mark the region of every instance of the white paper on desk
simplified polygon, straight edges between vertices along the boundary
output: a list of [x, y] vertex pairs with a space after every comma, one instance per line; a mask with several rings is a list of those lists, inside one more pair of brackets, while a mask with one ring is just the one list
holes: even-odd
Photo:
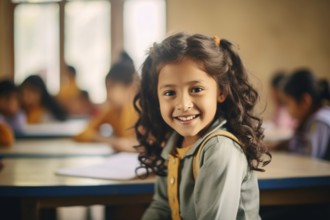
[[100, 164], [82, 167], [68, 168], [63, 168], [56, 171], [56, 174], [68, 176], [83, 177], [103, 179], [122, 180], [127, 180], [132, 179], [136, 177], [135, 170], [139, 165], [138, 157], [138, 153], [133, 153], [121, 152], [123, 153], [118, 153], [111, 156], [109, 158], [107, 161]]

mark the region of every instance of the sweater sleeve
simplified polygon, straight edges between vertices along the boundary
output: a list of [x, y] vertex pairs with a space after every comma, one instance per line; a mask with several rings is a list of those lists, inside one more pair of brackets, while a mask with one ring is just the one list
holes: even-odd
[[11, 128], [4, 123], [1, 123], [0, 121], [0, 147], [3, 146], [8, 146], [6, 147], [13, 145], [13, 144], [15, 140], [13, 132]]
[[236, 219], [239, 207], [241, 196], [241, 191], [242, 183], [247, 172], [248, 165], [245, 155], [242, 151], [239, 146], [235, 144], [232, 140], [224, 137], [217, 137], [217, 142], [205, 147], [201, 156], [201, 167], [196, 182], [194, 199], [196, 216], [198, 220], [215, 219]]
[[142, 220], [166, 220], [171, 219], [171, 213], [168, 201], [167, 190], [167, 177], [163, 177], [157, 176], [156, 179], [155, 187], [155, 191], [152, 202], [144, 214], [142, 218]]
[[317, 158], [325, 159], [329, 159], [330, 158], [325, 158], [329, 140], [330, 134], [330, 127], [326, 124], [320, 121], [315, 121], [311, 126], [307, 135], [308, 136], [308, 140], [311, 145], [311, 156]]

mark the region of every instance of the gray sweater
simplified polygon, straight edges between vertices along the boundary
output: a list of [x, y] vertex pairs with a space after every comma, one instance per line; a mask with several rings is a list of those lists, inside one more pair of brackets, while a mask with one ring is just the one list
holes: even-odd
[[[200, 144], [207, 135], [219, 129], [225, 130], [225, 120], [219, 121], [218, 119], [211, 127], [209, 131], [194, 144], [180, 161], [178, 186], [179, 196], [180, 215], [183, 220], [230, 220], [238, 219], [255, 220], [259, 219], [259, 192], [257, 179], [254, 173], [249, 169], [246, 157], [239, 145], [229, 138], [222, 136], [217, 136], [210, 139], [206, 144], [202, 151], [200, 158], [200, 171], [195, 181], [193, 175], [193, 161], [194, 155], [197, 151]], [[157, 176], [153, 201], [144, 214], [143, 220], [166, 220], [171, 219], [171, 215], [167, 193], [167, 177], [161, 177]], [[168, 154], [172, 152], [179, 137], [178, 133], [173, 133], [162, 152], [162, 156], [167, 160]]]

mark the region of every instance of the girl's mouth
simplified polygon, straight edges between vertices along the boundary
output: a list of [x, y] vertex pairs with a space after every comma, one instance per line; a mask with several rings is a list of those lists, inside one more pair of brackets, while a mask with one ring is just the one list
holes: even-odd
[[199, 116], [197, 113], [196, 115], [182, 116], [178, 116], [174, 118], [182, 122], [188, 122], [198, 117]]

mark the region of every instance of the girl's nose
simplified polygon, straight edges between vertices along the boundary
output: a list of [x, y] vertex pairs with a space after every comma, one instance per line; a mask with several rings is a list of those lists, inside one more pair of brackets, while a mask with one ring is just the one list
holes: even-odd
[[179, 101], [177, 105], [176, 104], [176, 109], [182, 111], [186, 111], [190, 110], [193, 106], [193, 104], [191, 100], [187, 97], [182, 97]]

